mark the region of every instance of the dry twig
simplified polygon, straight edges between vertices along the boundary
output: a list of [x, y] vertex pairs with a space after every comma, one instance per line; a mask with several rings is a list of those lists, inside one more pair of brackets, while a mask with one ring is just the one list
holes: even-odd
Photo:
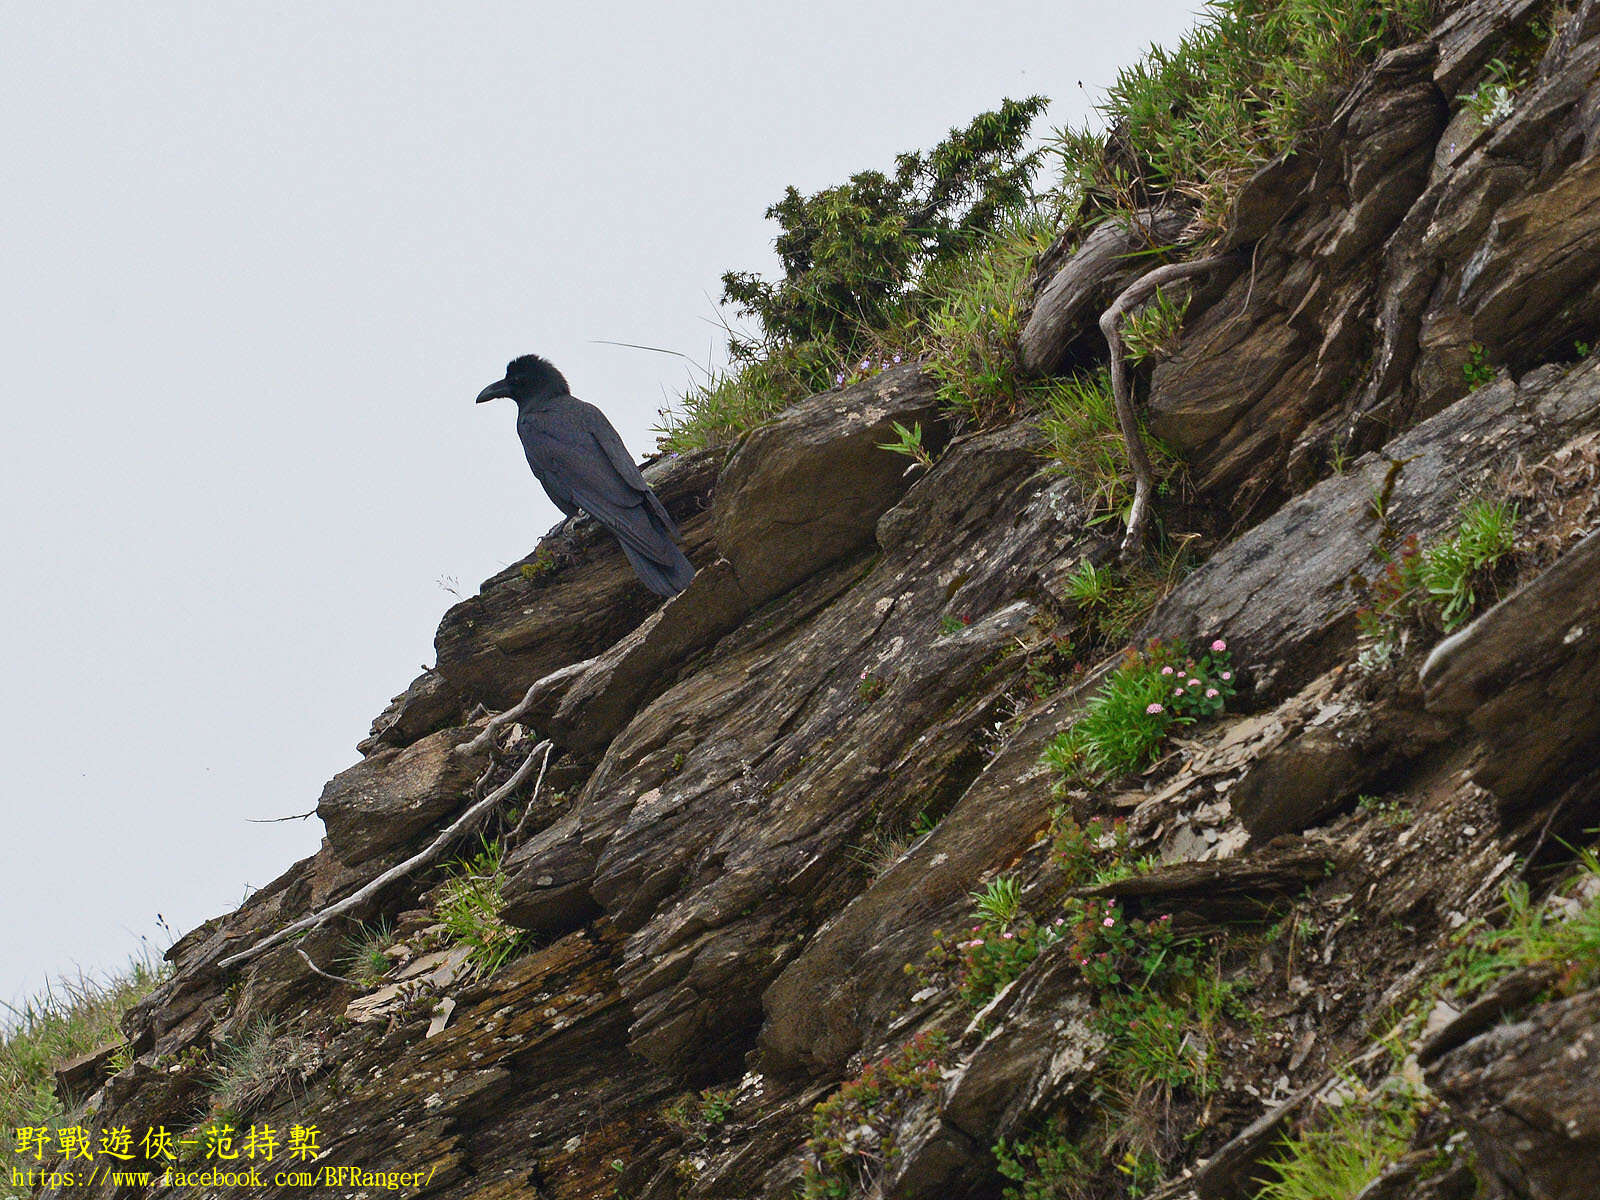
[[225, 968], [253, 957], [299, 933], [319, 926], [332, 917], [354, 908], [374, 895], [383, 887], [435, 859], [451, 841], [475, 820], [512, 792], [531, 771], [536, 757], [552, 745], [545, 740], [534, 746], [511, 777], [487, 796], [472, 805], [424, 849], [417, 854], [384, 872], [348, 897], [289, 925], [246, 949], [220, 960], [217, 967]]

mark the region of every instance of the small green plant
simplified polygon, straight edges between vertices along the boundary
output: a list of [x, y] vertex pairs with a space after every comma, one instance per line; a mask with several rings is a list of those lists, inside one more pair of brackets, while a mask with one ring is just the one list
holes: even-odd
[[1066, 585], [1066, 595], [1084, 609], [1093, 610], [1109, 606], [1116, 589], [1113, 573], [1109, 568], [1101, 568], [1085, 558], [1068, 578]]
[[360, 925], [355, 933], [346, 939], [344, 961], [352, 977], [364, 987], [375, 987], [394, 966], [393, 960], [384, 952], [394, 943], [393, 926], [385, 919], [381, 919], [374, 926]]
[[973, 893], [979, 918], [966, 937], [935, 930], [932, 945], [922, 964], [907, 964], [906, 970], [925, 985], [940, 982], [953, 982], [968, 1005], [975, 1010], [983, 1008], [1000, 990], [1017, 978], [1040, 953], [1064, 934], [1064, 917], [1045, 924], [1021, 911], [1019, 890], [1013, 877], [1000, 877], [985, 889]]
[[1130, 651], [1072, 725], [1048, 745], [1043, 760], [1068, 777], [1108, 778], [1133, 772], [1148, 766], [1172, 727], [1218, 715], [1235, 692], [1235, 678], [1225, 640], [1217, 638], [1199, 656], [1191, 656], [1181, 643], [1150, 642], [1142, 652]]
[[1456, 96], [1477, 118], [1481, 127], [1487, 128], [1498, 123], [1511, 114], [1514, 96], [1527, 82], [1501, 59], [1495, 58], [1487, 66], [1488, 75], [1470, 92]]
[[888, 685], [886, 680], [863, 669], [858, 679], [856, 690], [858, 699], [864, 703], [870, 703], [877, 699], [886, 689]]
[[532, 556], [529, 561], [522, 563], [519, 568], [519, 572], [524, 579], [531, 582], [542, 579], [555, 572], [559, 566], [559, 562], [555, 554], [547, 547], [541, 547]]
[[1051, 1117], [1037, 1133], [1008, 1141], [1002, 1138], [993, 1145], [997, 1171], [1003, 1177], [1021, 1186], [1004, 1188], [1003, 1200], [1084, 1200], [1093, 1193], [1090, 1189], [1096, 1163], [1070, 1135], [1070, 1127], [1065, 1118], [1058, 1114]]
[[480, 836], [481, 850], [470, 859], [458, 859], [433, 903], [433, 913], [451, 943], [472, 947], [467, 963], [476, 977], [483, 978], [492, 975], [523, 947], [527, 937], [526, 932], [510, 925], [502, 919], [504, 875], [502, 866], [503, 846], [499, 839], [489, 840]]
[[1573, 344], [1574, 352], [1575, 356], [1580, 360], [1587, 359], [1591, 352], [1591, 344], [1585, 341], [1579, 340], [1575, 340]]
[[1410, 823], [1414, 815], [1413, 810], [1398, 799], [1386, 799], [1376, 796], [1364, 794], [1358, 797], [1357, 806], [1358, 810], [1371, 816], [1383, 825], [1394, 827], [1403, 826]]
[[1120, 818], [1108, 823], [1098, 816], [1081, 825], [1064, 805], [1058, 805], [1052, 812], [1050, 829], [1051, 861], [1062, 872], [1062, 884], [1066, 887], [1099, 886], [1154, 869], [1159, 860], [1153, 855], [1134, 856], [1131, 846], [1131, 837], [1126, 821]]
[[1484, 500], [1469, 504], [1453, 537], [1431, 548], [1423, 557], [1420, 574], [1421, 586], [1436, 606], [1445, 632], [1452, 632], [1466, 622], [1477, 605], [1477, 590], [1513, 546], [1517, 513], [1515, 506]]
[[245, 1025], [241, 1031], [222, 1040], [209, 1074], [213, 1120], [219, 1120], [225, 1115], [235, 1119], [248, 1114], [285, 1085], [307, 1078], [320, 1064], [320, 1056], [313, 1043], [272, 1019], [261, 1019]]
[[1384, 567], [1375, 580], [1356, 579], [1354, 583], [1364, 602], [1355, 613], [1363, 644], [1358, 663], [1367, 670], [1386, 668], [1410, 627], [1427, 623], [1449, 634], [1464, 625], [1478, 608], [1480, 591], [1493, 586], [1497, 568], [1514, 547], [1517, 509], [1501, 501], [1479, 500], [1468, 505], [1452, 536], [1424, 550], [1415, 534], [1408, 535], [1394, 550], [1379, 550]]
[[972, 893], [978, 914], [984, 921], [999, 926], [1005, 926], [1015, 919], [1021, 910], [1020, 886], [1014, 876], [999, 876], [984, 888]]
[[684, 1094], [661, 1111], [665, 1120], [690, 1136], [702, 1142], [706, 1141], [714, 1130], [725, 1122], [732, 1108], [736, 1093], [734, 1089], [721, 1089], [707, 1088], [697, 1094]]
[[1494, 381], [1496, 370], [1489, 361], [1486, 347], [1474, 342], [1468, 349], [1468, 357], [1462, 368], [1463, 375], [1468, 385], [1469, 391], [1474, 391]]
[[897, 441], [878, 444], [878, 448], [903, 455], [912, 460], [911, 465], [907, 467], [907, 473], [919, 467], [925, 470], [931, 469], [933, 465], [933, 458], [923, 445], [923, 433], [919, 422], [915, 422], [909, 429], [897, 421], [892, 421], [892, 426], [897, 436]]
[[949, 614], [943, 614], [939, 619], [939, 628], [942, 636], [950, 636], [961, 632], [972, 625], [970, 617], [959, 617]]
[[1182, 325], [1189, 303], [1187, 295], [1176, 301], [1158, 288], [1150, 300], [1127, 318], [1122, 331], [1128, 362], [1137, 364], [1151, 357], [1165, 357], [1171, 354], [1181, 337]]
[[834, 1094], [817, 1105], [813, 1113], [811, 1137], [806, 1141], [801, 1194], [803, 1200], [846, 1200], [865, 1191], [877, 1176], [896, 1161], [900, 1152], [893, 1138], [893, 1127], [919, 1100], [938, 1094], [948, 1042], [939, 1034], [922, 1033], [892, 1053], [868, 1064], [859, 1077], [842, 1085]]

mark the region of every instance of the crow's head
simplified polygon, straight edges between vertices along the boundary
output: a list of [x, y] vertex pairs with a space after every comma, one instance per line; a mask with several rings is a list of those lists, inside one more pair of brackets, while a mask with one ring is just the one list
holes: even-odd
[[520, 401], [569, 394], [567, 381], [555, 367], [546, 360], [536, 355], [525, 355], [511, 361], [507, 367], [505, 377], [485, 388], [477, 397], [477, 402], [508, 397]]

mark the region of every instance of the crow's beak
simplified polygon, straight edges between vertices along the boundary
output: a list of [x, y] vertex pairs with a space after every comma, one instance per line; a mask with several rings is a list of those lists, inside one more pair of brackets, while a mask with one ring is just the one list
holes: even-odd
[[481, 403], [498, 398], [510, 398], [512, 394], [508, 381], [503, 379], [490, 385], [481, 391], [477, 397], [476, 402]]

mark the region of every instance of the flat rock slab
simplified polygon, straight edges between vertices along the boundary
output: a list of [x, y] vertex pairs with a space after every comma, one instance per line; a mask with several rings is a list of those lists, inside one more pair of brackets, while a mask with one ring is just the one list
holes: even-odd
[[486, 756], [455, 753], [456, 747], [472, 739], [475, 730], [455, 728], [432, 734], [403, 750], [385, 749], [340, 773], [326, 784], [316, 807], [334, 852], [342, 861], [355, 865], [402, 845], [460, 806], [487, 762]]
[[1494, 1028], [1444, 1056], [1426, 1075], [1429, 1086], [1443, 1098], [1472, 1135], [1480, 1166], [1512, 1194], [1548, 1200], [1592, 1200], [1595, 1194], [1595, 1163], [1600, 1155], [1600, 989], [1538, 1006], [1519, 1021]]
[[1592, 746], [1600, 733], [1600, 533], [1592, 533], [1559, 559], [1553, 566], [1434, 649], [1422, 667], [1421, 679], [1429, 711], [1464, 716], [1483, 739], [1487, 760], [1474, 774], [1475, 781], [1507, 799], [1522, 799], [1575, 759], [1592, 763]]
[[[1193, 642], [1223, 636], [1259, 697], [1281, 698], [1327, 668], [1354, 657], [1356, 607], [1362, 602], [1351, 581], [1376, 576], [1383, 565], [1378, 553], [1383, 527], [1374, 511], [1374, 497], [1382, 497], [1392, 537], [1416, 533], [1424, 546], [1452, 532], [1463, 506], [1494, 471], [1519, 457], [1538, 458], [1600, 420], [1600, 362], [1588, 361], [1572, 369], [1546, 368], [1516, 382], [1507, 378], [1473, 392], [1340, 474], [1324, 480], [1215, 554], [1161, 604], [1144, 629], [1144, 636], [1183, 637]], [[1286, 544], [1297, 547], [1292, 558], [1280, 553]]]

